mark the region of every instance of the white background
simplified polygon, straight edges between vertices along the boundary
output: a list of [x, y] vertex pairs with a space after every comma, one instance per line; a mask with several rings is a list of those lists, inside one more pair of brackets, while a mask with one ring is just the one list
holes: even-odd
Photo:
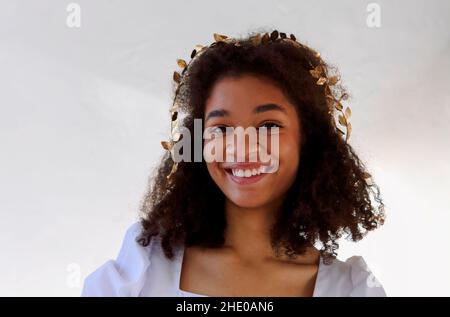
[[364, 159], [382, 190], [388, 216], [386, 225], [359, 243], [342, 242], [339, 257], [343, 259], [355, 254], [362, 255], [390, 295], [450, 295], [450, 146], [450, 95], [449, 91], [450, 51], [450, 1], [377, 1], [381, 9], [381, 28], [371, 28], [366, 25], [368, 1], [168, 1], [78, 1], [81, 7], [81, 28], [69, 28], [66, 24], [68, 1], [35, 1], [1, 0], [0, 8], [0, 295], [78, 296], [81, 291], [82, 279], [105, 261], [116, 256], [126, 228], [137, 219], [137, 213], [149, 176], [163, 152], [159, 142], [167, 137], [172, 89], [172, 72], [177, 69], [176, 58], [188, 59], [194, 44], [211, 44], [215, 32], [237, 37], [251, 31], [276, 29], [295, 34], [297, 38], [321, 52], [326, 60], [339, 67], [344, 83], [353, 97], [349, 103], [353, 111], [351, 143]]

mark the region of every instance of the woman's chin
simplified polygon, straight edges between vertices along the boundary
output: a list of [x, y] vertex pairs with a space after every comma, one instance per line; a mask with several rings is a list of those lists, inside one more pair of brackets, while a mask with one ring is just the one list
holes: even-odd
[[267, 197], [248, 197], [252, 195], [247, 193], [248, 194], [242, 195], [235, 195], [237, 196], [232, 195], [228, 197], [228, 200], [234, 204], [235, 205], [242, 208], [256, 208], [264, 206], [268, 204], [268, 202]]

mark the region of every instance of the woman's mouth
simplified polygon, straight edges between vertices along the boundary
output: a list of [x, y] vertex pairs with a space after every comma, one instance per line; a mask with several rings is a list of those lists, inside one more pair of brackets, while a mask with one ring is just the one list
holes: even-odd
[[238, 165], [224, 168], [226, 172], [228, 177], [237, 184], [242, 185], [256, 183], [266, 175], [264, 171], [264, 165], [250, 165], [246, 166], [245, 164], [240, 164], [242, 165]]

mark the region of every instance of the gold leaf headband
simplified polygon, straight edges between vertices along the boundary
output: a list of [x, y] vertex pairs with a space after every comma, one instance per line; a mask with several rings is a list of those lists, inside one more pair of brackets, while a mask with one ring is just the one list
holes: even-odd
[[[337, 100], [332, 92], [331, 87], [337, 84], [341, 78], [334, 76], [328, 77], [326, 73], [326, 68], [324, 63], [320, 57], [320, 53], [313, 50], [296, 41], [296, 37], [292, 34], [288, 36], [284, 33], [275, 30], [272, 32], [263, 34], [259, 33], [250, 37], [251, 44], [256, 46], [282, 40], [287, 41], [295, 45], [311, 50], [320, 61], [319, 65], [314, 67], [310, 62], [311, 69], [309, 71], [313, 78], [317, 79], [316, 84], [324, 87], [329, 110], [328, 112], [332, 118], [331, 122], [336, 130], [345, 137], [345, 142], [348, 142], [352, 129], [351, 123], [349, 121], [351, 114], [350, 108], [342, 106], [342, 100], [347, 100], [348, 96], [345, 92]], [[172, 106], [170, 109], [171, 117], [171, 137], [169, 141], [162, 141], [161, 143], [164, 149], [171, 152], [175, 143], [179, 141], [180, 135], [178, 131], [179, 113], [179, 107], [177, 103], [177, 96], [183, 84], [183, 76], [191, 62], [209, 48], [214, 46], [221, 42], [229, 44], [233, 44], [238, 47], [242, 45], [239, 39], [231, 38], [225, 35], [213, 33], [214, 42], [207, 46], [196, 45], [191, 54], [191, 60], [188, 64], [184, 59], [177, 59], [178, 66], [182, 69], [181, 73], [176, 70], [173, 74], [173, 79], [177, 86]], [[168, 181], [177, 170], [178, 162], [174, 161], [172, 168], [167, 177]], [[345, 132], [337, 126], [333, 114], [336, 109], [338, 116], [338, 124], [343, 128], [345, 128]], [[366, 178], [371, 177], [368, 173]]]

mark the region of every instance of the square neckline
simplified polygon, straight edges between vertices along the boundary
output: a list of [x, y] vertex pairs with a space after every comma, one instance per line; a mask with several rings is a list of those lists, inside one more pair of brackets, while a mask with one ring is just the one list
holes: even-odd
[[[181, 282], [181, 276], [182, 266], [184, 258], [186, 246], [182, 246], [177, 255], [176, 275], [174, 279], [175, 285], [176, 290], [178, 295], [184, 296], [205, 297], [216, 297], [214, 296], [210, 296], [208, 295], [195, 293], [183, 290], [180, 288]], [[314, 285], [313, 293], [311, 297], [315, 297], [318, 292], [318, 287], [321, 281], [324, 268], [323, 265], [323, 259], [321, 254], [319, 257], [319, 265], [315, 280]]]

